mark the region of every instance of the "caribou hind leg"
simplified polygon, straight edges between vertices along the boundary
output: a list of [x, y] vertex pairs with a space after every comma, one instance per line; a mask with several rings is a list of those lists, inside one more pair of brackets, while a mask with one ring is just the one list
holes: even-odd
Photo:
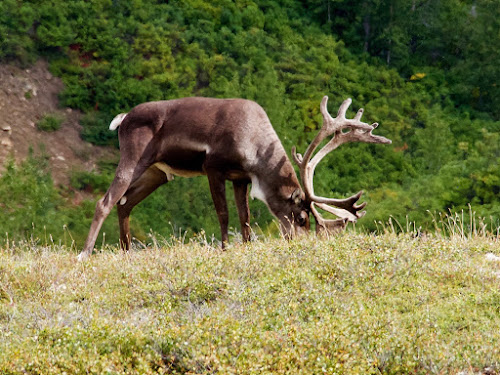
[[109, 214], [114, 205], [124, 196], [132, 182], [144, 173], [151, 163], [148, 163], [141, 158], [137, 161], [122, 157], [117, 168], [114, 179], [110, 187], [102, 198], [97, 202], [94, 217], [85, 243], [82, 251], [77, 258], [81, 261], [86, 259], [91, 255], [100, 230], [104, 221]]
[[123, 250], [129, 250], [131, 245], [131, 238], [129, 220], [130, 214], [134, 207], [138, 204], [153, 192], [160, 186], [168, 182], [171, 177], [159, 169], [155, 166], [152, 166], [145, 171], [143, 175], [132, 184], [120, 200], [117, 205], [120, 233], [120, 245]]

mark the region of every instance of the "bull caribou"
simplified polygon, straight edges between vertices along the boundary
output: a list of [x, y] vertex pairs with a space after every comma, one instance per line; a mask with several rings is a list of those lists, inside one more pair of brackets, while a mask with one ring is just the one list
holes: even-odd
[[[175, 176], [190, 177], [200, 175], [207, 176], [221, 231], [222, 248], [228, 241], [228, 213], [225, 190], [225, 181], [230, 180], [233, 184], [243, 241], [250, 240], [250, 229], [248, 195], [248, 185], [251, 184], [250, 197], [262, 200], [279, 222], [282, 233], [287, 237], [309, 231], [309, 214], [314, 215], [317, 232], [342, 230], [348, 222], [354, 222], [364, 214], [365, 203], [357, 204], [362, 191], [345, 199], [336, 199], [317, 196], [314, 192], [313, 183], [314, 170], [323, 157], [345, 142], [391, 143], [390, 139], [372, 134], [378, 123], [370, 125], [361, 121], [362, 109], [351, 119], [346, 119], [346, 112], [351, 103], [351, 98], [343, 102], [335, 118], [331, 117], [327, 109], [328, 96], [324, 96], [321, 105], [323, 126], [302, 156], [292, 149], [293, 160], [299, 167], [303, 190], [291, 163], [264, 109], [253, 101], [241, 99], [219, 99], [195, 97], [142, 103], [133, 108], [130, 112], [117, 115], [110, 124], [110, 130], [118, 129], [121, 156], [113, 182], [103, 197], [98, 201], [90, 230], [79, 259], [83, 260], [91, 255], [102, 224], [115, 204], [118, 211], [121, 247], [127, 251], [131, 245], [129, 215], [134, 207], [160, 186], [171, 180]], [[336, 215], [338, 219], [324, 219], [316, 207]], [[331, 135], [333, 137], [313, 156], [320, 143]]]

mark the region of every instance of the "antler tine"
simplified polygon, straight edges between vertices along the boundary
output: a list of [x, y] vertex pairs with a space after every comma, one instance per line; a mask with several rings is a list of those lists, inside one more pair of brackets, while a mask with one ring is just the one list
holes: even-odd
[[296, 152], [296, 148], [294, 145], [292, 148], [292, 155], [294, 160], [296, 164], [300, 166], [301, 165], [303, 161], [303, 157], [302, 154]]
[[357, 113], [355, 117], [354, 118], [355, 121], [360, 121], [362, 116], [364, 112], [364, 109], [362, 108], [360, 108]]
[[[313, 202], [317, 205], [324, 210], [332, 213], [338, 216], [343, 216], [331, 211], [336, 209], [333, 206], [334, 206], [349, 212], [357, 218], [364, 216], [362, 209], [366, 206], [366, 201], [358, 205], [356, 203], [360, 198], [364, 191], [359, 192], [347, 198], [341, 199], [330, 198], [315, 196]], [[331, 210], [327, 209], [324, 207], [330, 207]], [[355, 221], [354, 219], [349, 221]]]
[[316, 232], [318, 235], [327, 234], [335, 234], [344, 230], [349, 220], [347, 218], [333, 219], [325, 219], [318, 213], [313, 204], [311, 204], [311, 210], [316, 220]]
[[347, 210], [339, 208], [334, 207], [330, 205], [319, 203], [314, 202], [313, 205], [317, 206], [323, 210], [328, 212], [338, 217], [346, 220], [352, 222], [356, 222], [356, 221], [360, 216], [357, 215], [352, 213]]
[[[332, 128], [334, 124], [334, 120], [329, 113], [327, 107], [328, 100], [328, 96], [324, 96], [321, 102], [320, 106], [320, 110], [323, 116], [323, 125], [322, 129], [327, 127], [329, 133], [334, 130]], [[325, 130], [325, 137], [329, 135], [327, 133]]]
[[343, 102], [339, 108], [336, 119], [346, 120], [346, 114], [347, 110], [350, 106], [352, 102], [352, 100], [350, 97]]
[[328, 112], [327, 108], [328, 96], [325, 95], [322, 99], [320, 106], [320, 110], [323, 115], [324, 119], [329, 118], [331, 117]]

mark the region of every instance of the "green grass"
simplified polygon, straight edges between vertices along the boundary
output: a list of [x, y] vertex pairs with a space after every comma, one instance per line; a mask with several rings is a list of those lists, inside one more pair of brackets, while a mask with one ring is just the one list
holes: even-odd
[[0, 374], [9, 374], [364, 374], [453, 374], [500, 373], [500, 262], [487, 258], [486, 253], [500, 254], [498, 238], [482, 236], [455, 236], [451, 238], [424, 234], [419, 236], [387, 234], [376, 236], [347, 233], [333, 239], [319, 240], [313, 237], [289, 242], [269, 239], [246, 245], [235, 244], [224, 252], [201, 243], [156, 245], [147, 249], [126, 254], [109, 248], [93, 255], [89, 262], [76, 263], [75, 253], [64, 247], [45, 248], [28, 244], [4, 244], [0, 252]]

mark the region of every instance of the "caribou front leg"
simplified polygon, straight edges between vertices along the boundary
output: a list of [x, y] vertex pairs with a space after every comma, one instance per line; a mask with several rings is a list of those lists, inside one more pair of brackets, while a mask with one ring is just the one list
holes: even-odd
[[248, 242], [250, 239], [250, 226], [249, 215], [250, 217], [248, 198], [248, 187], [249, 181], [243, 180], [233, 181], [235, 199], [238, 211], [241, 228], [242, 238], [243, 242]]
[[225, 180], [223, 176], [216, 171], [207, 171], [207, 175], [209, 182], [210, 189], [215, 208], [218, 218], [220, 225], [221, 233], [222, 249], [224, 249], [229, 240], [228, 231], [228, 220], [229, 218], [227, 204], [225, 188]]

